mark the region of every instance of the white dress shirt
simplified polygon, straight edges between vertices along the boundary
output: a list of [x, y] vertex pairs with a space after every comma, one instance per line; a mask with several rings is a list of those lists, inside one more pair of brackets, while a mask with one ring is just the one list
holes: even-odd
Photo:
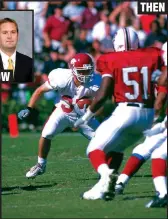
[[10, 57], [0, 50], [0, 54], [2, 59], [3, 67], [4, 69], [8, 69], [9, 64], [8, 59], [11, 58], [12, 60], [12, 62], [14, 70], [15, 70], [16, 60], [16, 50], [12, 55], [11, 57], [10, 55]]

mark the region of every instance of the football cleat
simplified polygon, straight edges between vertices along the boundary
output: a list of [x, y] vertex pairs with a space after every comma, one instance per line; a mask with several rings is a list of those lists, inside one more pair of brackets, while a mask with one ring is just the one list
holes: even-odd
[[110, 181], [108, 191], [104, 193], [103, 198], [105, 201], [109, 201], [113, 199], [115, 196], [115, 188], [116, 182], [118, 178], [118, 174], [115, 173], [115, 172], [112, 172], [111, 176], [110, 174]]
[[115, 185], [115, 193], [116, 195], [120, 195], [123, 194], [124, 188], [124, 184], [120, 182], [120, 183]]
[[30, 169], [26, 174], [26, 177], [29, 178], [34, 178], [39, 175], [41, 175], [45, 173], [46, 166], [42, 166], [42, 165], [38, 163]]
[[110, 170], [109, 173], [102, 177], [100, 179], [97, 184], [88, 191], [83, 194], [82, 197], [84, 199], [89, 200], [93, 200], [102, 199], [106, 201], [111, 200], [114, 198], [115, 194], [115, 184], [117, 179], [117, 175], [114, 173], [114, 170]]
[[167, 200], [168, 202], [167, 198], [167, 194], [162, 198], [161, 198], [157, 195], [149, 202], [146, 204], [146, 208], [153, 208], [166, 207], [167, 205]]

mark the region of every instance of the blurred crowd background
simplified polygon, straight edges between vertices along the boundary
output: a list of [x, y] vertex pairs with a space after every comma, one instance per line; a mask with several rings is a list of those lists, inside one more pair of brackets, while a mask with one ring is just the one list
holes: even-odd
[[[2, 99], [2, 119], [3, 117], [2, 128], [3, 132], [8, 131], [8, 120], [7, 116], [12, 113], [17, 113], [19, 110], [24, 108], [28, 102], [34, 90], [41, 84], [47, 80], [47, 76], [52, 69], [59, 68], [68, 68], [68, 62], [76, 53], [85, 52], [90, 53], [96, 61], [100, 54], [101, 54], [113, 51], [112, 38], [119, 27], [124, 27], [131, 26], [137, 33], [139, 37], [141, 47], [155, 46], [161, 48], [163, 43], [167, 41], [168, 32], [167, 25], [167, 15], [141, 15], [137, 13], [137, 1], [126, 2], [114, 0], [96, 1], [65, 1], [42, 2], [21, 2], [13, 2], [15, 1], [4, 2], [1, 4], [2, 10], [34, 10], [34, 69], [35, 79], [34, 83], [13, 85], [7, 84], [2, 84], [1, 101]], [[29, 130], [36, 131], [40, 130], [45, 120], [49, 115], [53, 106], [58, 100], [58, 94], [55, 92], [47, 92], [39, 102], [37, 109], [37, 116], [33, 121], [19, 122], [20, 130], [25, 131]]]

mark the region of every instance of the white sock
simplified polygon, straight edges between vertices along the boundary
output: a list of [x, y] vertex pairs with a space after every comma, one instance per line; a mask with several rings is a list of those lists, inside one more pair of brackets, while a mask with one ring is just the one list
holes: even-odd
[[47, 162], [47, 159], [42, 158], [38, 156], [38, 163], [43, 166], [45, 166]]
[[107, 174], [108, 172], [109, 174], [110, 169], [107, 164], [102, 164], [98, 167], [97, 172], [102, 176], [103, 176]]
[[158, 191], [160, 193], [159, 196], [160, 198], [164, 197], [167, 193], [167, 178], [164, 176], [157, 176], [159, 177], [155, 177], [153, 180], [156, 191]]
[[116, 183], [116, 184], [123, 183], [125, 186], [128, 182], [130, 177], [128, 175], [124, 174], [120, 174]]

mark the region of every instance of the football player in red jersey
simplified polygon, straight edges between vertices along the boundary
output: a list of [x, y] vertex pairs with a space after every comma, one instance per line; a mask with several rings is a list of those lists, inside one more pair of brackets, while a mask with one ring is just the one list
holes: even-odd
[[[134, 148], [131, 156], [128, 160], [125, 166], [116, 183], [115, 190], [117, 194], [122, 194], [124, 189], [126, 185], [130, 179], [139, 169], [144, 163], [147, 160], [151, 157], [152, 159], [152, 174], [157, 193], [158, 193], [152, 202], [148, 203], [147, 207], [161, 207], [167, 204], [166, 198], [167, 199], [166, 193], [167, 195], [166, 174], [166, 167], [167, 149], [166, 145], [167, 139], [167, 128], [165, 124], [167, 117], [165, 117], [164, 121], [156, 124], [150, 130], [146, 130], [144, 133], [146, 137], [144, 142], [140, 144]], [[165, 67], [162, 74], [158, 80], [158, 93], [157, 97], [155, 101], [155, 114], [157, 114], [159, 110], [163, 107], [166, 102], [167, 98], [167, 89], [166, 85], [167, 79], [167, 47], [165, 43], [162, 48], [163, 54], [164, 59]]]
[[[109, 95], [114, 96], [117, 107], [110, 117], [101, 124], [96, 131], [95, 137], [90, 142], [87, 149], [87, 153], [91, 163], [95, 169], [100, 175], [100, 181], [92, 188], [83, 194], [83, 198], [89, 200], [103, 199], [108, 200], [113, 199], [115, 192], [115, 184], [117, 179], [116, 170], [120, 166], [124, 149], [136, 142], [142, 137], [144, 130], [151, 128], [154, 116], [154, 83], [153, 83], [160, 74], [157, 69], [161, 70], [164, 65], [161, 49], [151, 48], [139, 49], [139, 39], [134, 29], [128, 28], [120, 28], [117, 32], [114, 38], [114, 46], [115, 52], [101, 55], [97, 61], [97, 69], [102, 75], [102, 82], [91, 105], [90, 106], [84, 116], [77, 120], [75, 127], [83, 123], [87, 123], [89, 119], [93, 117], [96, 112], [102, 105]], [[113, 160], [118, 155], [118, 166], [110, 167], [109, 169], [109, 158]]]

